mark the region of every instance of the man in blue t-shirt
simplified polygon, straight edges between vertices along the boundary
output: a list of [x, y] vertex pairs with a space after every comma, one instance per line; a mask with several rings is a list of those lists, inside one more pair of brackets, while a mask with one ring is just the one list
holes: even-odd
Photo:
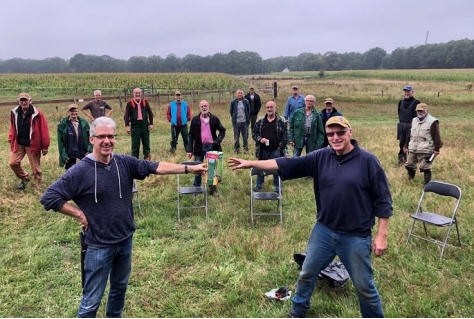
[[[337, 254], [345, 266], [352, 280], [358, 296], [362, 317], [384, 317], [380, 296], [373, 280], [373, 270], [371, 262], [371, 251], [376, 256], [382, 256], [387, 248], [387, 244], [389, 217], [392, 216], [392, 201], [387, 177], [377, 158], [372, 154], [360, 148], [355, 140], [351, 140], [353, 132], [348, 120], [342, 116], [330, 117], [326, 124], [326, 133], [331, 147], [317, 150], [303, 157], [283, 157], [261, 161], [250, 161], [234, 158], [229, 159], [229, 166], [233, 169], [256, 168], [264, 170], [278, 170], [282, 180], [312, 176], [317, 212], [317, 221], [312, 230], [307, 244], [307, 254], [299, 276], [295, 295], [292, 300], [293, 304], [289, 317], [305, 317], [310, 307], [310, 300], [318, 279], [319, 273], [329, 265]], [[371, 232], [376, 216], [378, 220], [378, 230], [373, 242]]]

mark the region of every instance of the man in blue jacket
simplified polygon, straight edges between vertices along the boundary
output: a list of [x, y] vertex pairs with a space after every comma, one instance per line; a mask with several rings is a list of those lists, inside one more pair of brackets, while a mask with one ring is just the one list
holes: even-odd
[[171, 132], [170, 153], [174, 153], [176, 149], [178, 142], [178, 137], [180, 133], [183, 141], [184, 148], [186, 151], [188, 140], [188, 128], [187, 124], [191, 119], [191, 110], [187, 102], [181, 99], [181, 92], [176, 90], [175, 95], [175, 100], [169, 103], [167, 110], [167, 118], [171, 125]]
[[[114, 154], [116, 123], [108, 117], [99, 117], [90, 124], [90, 139], [93, 149], [85, 158], [65, 172], [61, 177], [48, 188], [41, 198], [41, 202], [46, 210], [53, 210], [76, 219], [84, 231], [84, 240], [87, 247], [84, 263], [85, 274], [82, 299], [78, 311], [78, 317], [95, 317], [110, 276], [110, 286], [105, 317], [121, 317], [125, 301], [125, 295], [131, 271], [133, 234], [135, 230], [132, 196], [133, 179], [142, 180], [151, 174], [161, 175], [191, 173], [200, 174], [208, 170], [202, 165], [191, 166], [162, 162], [152, 162], [138, 159], [131, 156]], [[77, 207], [67, 202], [73, 200]]]
[[[333, 259], [337, 254], [345, 266], [352, 280], [358, 296], [362, 317], [384, 317], [381, 300], [373, 279], [373, 269], [371, 263], [371, 251], [376, 256], [382, 256], [387, 248], [388, 227], [389, 219], [392, 215], [392, 200], [387, 177], [377, 158], [372, 154], [360, 148], [355, 140], [351, 140], [352, 136], [352, 129], [347, 119], [341, 116], [329, 118], [326, 124], [326, 132], [331, 148], [322, 148], [302, 157], [282, 157], [265, 161], [250, 161], [234, 158], [229, 159], [229, 165], [232, 169], [255, 168], [266, 170], [278, 170], [283, 180], [312, 176], [317, 210], [317, 221], [312, 230], [308, 241], [307, 252], [298, 280], [292, 308], [287, 317], [305, 317], [310, 307], [310, 300], [316, 285], [319, 274]], [[378, 217], [378, 230], [373, 242], [371, 231]]]

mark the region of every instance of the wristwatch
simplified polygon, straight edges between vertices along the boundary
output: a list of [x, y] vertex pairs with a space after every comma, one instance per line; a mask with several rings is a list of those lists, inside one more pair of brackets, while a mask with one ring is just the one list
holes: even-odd
[[185, 164], [184, 169], [185, 174], [188, 174], [188, 165], [186, 165]]

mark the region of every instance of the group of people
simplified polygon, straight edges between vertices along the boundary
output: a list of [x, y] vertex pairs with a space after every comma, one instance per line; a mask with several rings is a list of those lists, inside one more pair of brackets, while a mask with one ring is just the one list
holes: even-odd
[[432, 179], [432, 166], [434, 158], [440, 154], [440, 149], [443, 145], [440, 134], [439, 121], [428, 112], [428, 105], [421, 102], [413, 96], [414, 92], [413, 86], [408, 85], [403, 88], [404, 94], [404, 98], [399, 101], [398, 106], [398, 114], [399, 122], [397, 126], [397, 138], [399, 142], [398, 163], [405, 166], [409, 181], [415, 178], [417, 166], [424, 176], [424, 183], [426, 184]]
[[[305, 317], [310, 307], [310, 300], [318, 279], [318, 274], [338, 255], [348, 271], [357, 293], [362, 317], [383, 317], [381, 299], [374, 283], [371, 255], [382, 256], [387, 249], [388, 226], [392, 211], [392, 200], [387, 177], [376, 156], [361, 148], [352, 137], [353, 129], [348, 119], [335, 109], [332, 97], [324, 100], [324, 109], [319, 112], [315, 109], [316, 98], [312, 95], [301, 96], [297, 87], [293, 87], [293, 95], [289, 97], [283, 117], [278, 115], [275, 101], [268, 101], [265, 106], [266, 114], [253, 123], [252, 114], [257, 115], [261, 105], [260, 98], [251, 87], [250, 97], [245, 97], [242, 90], [237, 91], [237, 98], [231, 102], [230, 111], [235, 136], [248, 134], [248, 125], [252, 124], [252, 137], [256, 144], [255, 153], [257, 160], [252, 161], [236, 158], [229, 158], [229, 165], [232, 170], [256, 167], [263, 170], [278, 171], [282, 180], [308, 177], [312, 178], [316, 202], [317, 220], [308, 240], [307, 255], [298, 279], [296, 291], [289, 317]], [[107, 317], [119, 317], [122, 313], [131, 267], [132, 244], [134, 230], [132, 196], [133, 180], [145, 178], [151, 174], [195, 174], [195, 185], [199, 185], [201, 176], [208, 169], [204, 164], [193, 166], [150, 161], [149, 133], [153, 128], [153, 112], [138, 87], [133, 92], [133, 98], [127, 104], [124, 118], [126, 130], [132, 141], [132, 156], [114, 154], [116, 123], [108, 117], [113, 109], [98, 98], [83, 108], [92, 123], [78, 117], [78, 106], [73, 104], [68, 107], [68, 116], [58, 124], [58, 141], [60, 164], [66, 168], [64, 175], [50, 186], [40, 198], [45, 209], [57, 211], [76, 219], [84, 231], [87, 248], [85, 260], [85, 279], [82, 299], [78, 311], [78, 317], [95, 317], [109, 279], [110, 289], [106, 312]], [[40, 156], [47, 153], [50, 142], [47, 122], [42, 112], [32, 105], [29, 94], [21, 93], [18, 97], [19, 105], [12, 110], [9, 140], [11, 145], [10, 166], [20, 179], [24, 189], [31, 177], [21, 167], [21, 158], [28, 155], [35, 179], [41, 182]], [[205, 99], [199, 102], [199, 114], [191, 118], [188, 104], [181, 100], [181, 93], [176, 91], [176, 100], [168, 105], [167, 116], [171, 124], [171, 151], [176, 150], [177, 136], [181, 133], [188, 159], [202, 160], [208, 150], [219, 150], [226, 131], [218, 117], [210, 113], [210, 104]], [[407, 125], [398, 125], [398, 135], [403, 153], [409, 152], [405, 165], [412, 179], [411, 169], [418, 161], [423, 172], [431, 171], [432, 155], [437, 155], [441, 146], [438, 121], [430, 115], [426, 104], [409, 102], [414, 88], [407, 86], [404, 100], [399, 103], [399, 117], [405, 121], [413, 107], [417, 116], [411, 119], [411, 131], [407, 131]], [[293, 158], [282, 156], [287, 143], [294, 146]], [[377, 217], [378, 221], [377, 233], [373, 239], [371, 231]], [[144, 160], [139, 159], [140, 140], [143, 144]], [[257, 188], [263, 187], [263, 175], [257, 182]], [[234, 141], [234, 152], [239, 153], [240, 145]], [[243, 149], [248, 152], [248, 145], [244, 140]], [[304, 147], [307, 156], [300, 156]], [[340, 200], [340, 194], [344, 194], [344, 201]], [[71, 199], [78, 207], [69, 204]]]

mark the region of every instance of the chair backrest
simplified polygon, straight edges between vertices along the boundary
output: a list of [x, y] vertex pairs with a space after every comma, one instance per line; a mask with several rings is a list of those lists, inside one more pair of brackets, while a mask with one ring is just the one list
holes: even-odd
[[461, 198], [462, 193], [461, 189], [457, 186], [456, 185], [438, 181], [430, 181], [430, 182], [426, 184], [424, 188], [424, 192], [430, 192], [435, 193], [442, 196], [448, 196], [453, 197], [457, 199]]
[[251, 175], [252, 176], [263, 173], [264, 176], [275, 174], [279, 175], [278, 171], [274, 170], [269, 170], [265, 171], [260, 169], [254, 168], [252, 168], [250, 173]]
[[202, 164], [202, 162], [200, 161], [184, 161], [179, 164], [183, 165], [187, 165], [190, 166]]

